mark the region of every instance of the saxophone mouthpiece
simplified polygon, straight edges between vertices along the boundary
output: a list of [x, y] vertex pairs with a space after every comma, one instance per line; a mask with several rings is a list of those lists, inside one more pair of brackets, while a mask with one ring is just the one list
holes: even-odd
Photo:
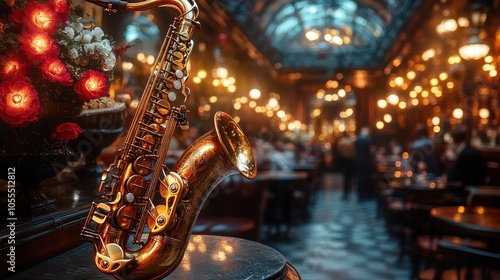
[[105, 8], [106, 11], [111, 12], [116, 12], [119, 10], [127, 10], [127, 6], [128, 2], [119, 0], [84, 0], [86, 1]]

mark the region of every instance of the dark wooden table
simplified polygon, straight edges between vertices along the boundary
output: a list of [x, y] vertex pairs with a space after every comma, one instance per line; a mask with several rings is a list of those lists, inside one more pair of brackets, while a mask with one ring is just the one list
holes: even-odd
[[[257, 180], [267, 187], [269, 193], [269, 197], [264, 216], [264, 221], [276, 227], [276, 235], [281, 236], [284, 232], [288, 238], [292, 224], [292, 216], [295, 206], [293, 202], [294, 194], [295, 191], [304, 191], [305, 183], [308, 177], [307, 172], [291, 171], [260, 171], [254, 180]], [[280, 226], [285, 224], [285, 230], [283, 233]]]
[[[239, 238], [208, 235], [192, 235], [187, 249], [183, 259], [175, 271], [174, 271], [164, 279], [204, 280], [221, 279], [274, 279], [301, 280], [300, 274], [291, 264], [286, 261], [282, 254], [272, 248], [260, 243]], [[77, 280], [90, 279], [102, 280], [109, 279], [114, 279], [114, 277], [102, 273], [95, 267], [93, 249], [91, 244], [86, 243], [24, 271], [13, 274], [11, 279], [37, 279], [41, 280], [64, 279], [73, 279]]]
[[478, 206], [476, 207], [454, 206], [445, 206], [441, 207], [436, 207], [431, 210], [431, 217], [445, 226], [448, 226], [458, 228], [471, 235], [478, 237], [482, 237], [494, 239], [498, 242], [500, 239], [500, 209], [496, 208]]

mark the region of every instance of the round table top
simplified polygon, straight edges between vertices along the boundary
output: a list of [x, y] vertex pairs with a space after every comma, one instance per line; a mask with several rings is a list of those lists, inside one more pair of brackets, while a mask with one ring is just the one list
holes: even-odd
[[[277, 279], [300, 280], [301, 278], [297, 270], [285, 260], [284, 256], [276, 250], [266, 245], [257, 242], [239, 238], [210, 235], [191, 235], [187, 249], [179, 266], [164, 279], [203, 280], [226, 279], [265, 279], [272, 280]], [[93, 244], [84, 243], [53, 258], [13, 275], [12, 279], [91, 279], [106, 280], [113, 279], [112, 276], [101, 273], [94, 264]]]
[[274, 249], [260, 243], [240, 238], [206, 235], [192, 235], [186, 252], [181, 262], [174, 272], [169, 275], [167, 279], [193, 279], [193, 275], [198, 279], [285, 279], [301, 279], [297, 274], [295, 278], [287, 274], [296, 272], [291, 270], [283, 255]]
[[439, 220], [468, 230], [472, 230], [479, 233], [492, 234], [500, 236], [500, 208], [495, 208], [479, 206], [474, 207], [454, 206], [444, 206], [442, 207], [436, 207], [431, 210], [431, 216]]

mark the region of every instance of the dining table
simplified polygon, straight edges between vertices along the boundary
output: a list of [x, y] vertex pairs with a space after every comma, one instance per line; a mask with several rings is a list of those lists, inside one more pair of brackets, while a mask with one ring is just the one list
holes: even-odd
[[[304, 192], [305, 183], [308, 178], [307, 172], [301, 171], [277, 170], [271, 170], [267, 171], [260, 171], [254, 179], [259, 181], [268, 189], [269, 195], [265, 211], [264, 220], [275, 227], [276, 231], [275, 235], [280, 236], [285, 233], [287, 237], [289, 236], [293, 221], [293, 215], [296, 211], [296, 204], [294, 200], [294, 196], [296, 192]], [[285, 231], [282, 233], [281, 225], [285, 225]]]
[[464, 206], [440, 206], [431, 209], [431, 216], [435, 223], [449, 230], [455, 229], [465, 235], [476, 238], [484, 239], [497, 248], [500, 249], [500, 236], [500, 208], [487, 207], [481, 206], [468, 207]]

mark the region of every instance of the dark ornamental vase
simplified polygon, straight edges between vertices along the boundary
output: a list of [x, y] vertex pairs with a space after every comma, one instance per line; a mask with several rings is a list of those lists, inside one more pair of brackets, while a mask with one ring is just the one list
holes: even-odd
[[111, 145], [118, 137], [122, 133], [127, 112], [125, 103], [116, 103], [117, 106], [106, 108], [83, 110], [75, 121], [84, 130], [76, 140], [72, 140], [68, 142], [68, 146], [71, 152], [78, 156], [83, 163], [74, 167], [74, 172], [79, 176], [83, 176], [101, 174], [104, 169], [96, 163], [97, 158], [101, 153], [103, 149]]
[[[80, 113], [83, 103], [78, 101], [72, 102], [45, 102], [42, 106], [42, 117], [35, 123], [20, 127], [13, 127], [0, 119], [0, 180], [5, 180], [8, 192], [11, 196], [11, 189], [15, 187], [15, 203], [6, 203], [13, 201], [1, 199], [3, 206], [1, 211], [10, 216], [21, 217], [30, 217], [56, 210], [55, 199], [46, 197], [41, 186], [42, 182], [55, 176], [66, 167], [67, 163], [72, 160], [72, 155], [65, 142], [51, 137], [52, 132], [61, 123], [74, 121], [75, 117]], [[15, 206], [13, 210], [11, 206]]]

